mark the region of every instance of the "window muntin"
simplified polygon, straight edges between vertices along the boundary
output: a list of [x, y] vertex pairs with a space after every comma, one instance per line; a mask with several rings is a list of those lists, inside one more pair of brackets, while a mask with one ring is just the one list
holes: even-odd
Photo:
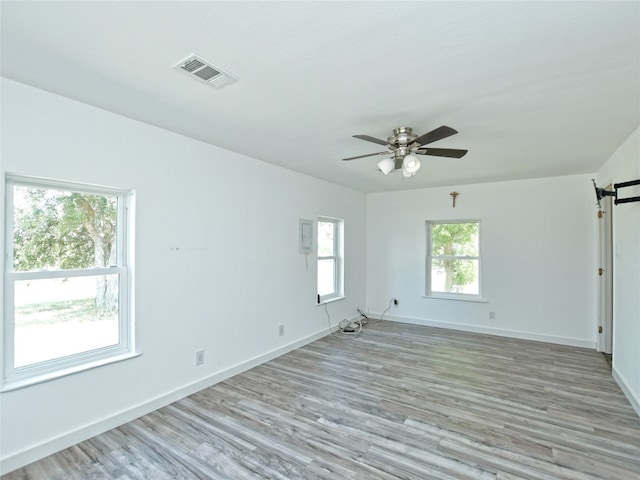
[[4, 339], [3, 384], [37, 381], [40, 376], [61, 374], [70, 369], [77, 370], [93, 362], [132, 352], [132, 322], [130, 314], [129, 296], [129, 216], [131, 193], [121, 190], [19, 177], [7, 176], [6, 222], [5, 307], [3, 327]]
[[342, 221], [335, 219], [320, 217], [318, 220], [318, 240], [317, 285], [320, 302], [325, 302], [337, 298], [342, 297], [342, 269], [341, 244]]
[[427, 229], [426, 296], [447, 296], [480, 297], [480, 221], [445, 221], [441, 222], [427, 221]]

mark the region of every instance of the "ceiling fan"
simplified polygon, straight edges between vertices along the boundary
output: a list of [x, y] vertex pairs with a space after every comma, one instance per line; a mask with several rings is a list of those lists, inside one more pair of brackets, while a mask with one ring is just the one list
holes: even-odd
[[420, 162], [415, 155], [424, 155], [460, 158], [466, 154], [467, 150], [443, 148], [428, 148], [424, 146], [458, 133], [455, 129], [447, 126], [441, 126], [423, 135], [419, 136], [412, 132], [412, 128], [406, 127], [400, 127], [393, 130], [392, 134], [386, 141], [366, 135], [354, 135], [353, 137], [386, 146], [389, 150], [354, 157], [344, 158], [343, 162], [375, 155], [391, 155], [378, 163], [379, 170], [386, 175], [395, 169], [402, 169], [404, 177], [414, 176], [420, 167]]

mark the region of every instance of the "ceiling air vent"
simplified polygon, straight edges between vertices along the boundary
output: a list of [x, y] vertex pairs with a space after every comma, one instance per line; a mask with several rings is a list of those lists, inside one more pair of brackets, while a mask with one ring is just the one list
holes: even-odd
[[215, 88], [219, 89], [234, 82], [238, 81], [237, 77], [229, 73], [198, 56], [194, 54], [183, 60], [173, 67], [188, 75]]

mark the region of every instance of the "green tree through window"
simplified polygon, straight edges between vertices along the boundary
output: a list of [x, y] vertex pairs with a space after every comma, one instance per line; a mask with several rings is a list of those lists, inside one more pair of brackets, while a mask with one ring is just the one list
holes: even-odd
[[450, 293], [479, 294], [478, 278], [480, 253], [479, 252], [479, 222], [462, 223], [434, 222], [428, 222], [429, 232], [429, 250], [428, 259], [429, 293]]
[[[14, 270], [19, 271], [72, 269], [98, 267], [108, 267], [116, 264], [117, 197], [84, 193], [71, 192], [23, 186], [16, 186], [14, 194]], [[114, 311], [117, 307], [117, 287], [114, 277], [99, 277], [96, 290], [96, 306], [99, 311], [104, 312]]]

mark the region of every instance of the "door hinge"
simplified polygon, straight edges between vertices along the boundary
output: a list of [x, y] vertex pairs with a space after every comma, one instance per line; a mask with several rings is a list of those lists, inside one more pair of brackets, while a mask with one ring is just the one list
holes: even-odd
[[603, 331], [603, 328], [604, 327], [600, 326], [598, 328], [598, 332], [600, 335]]
[[600, 267], [599, 269], [598, 267], [598, 275], [601, 276], [603, 275], [604, 271], [604, 269]]
[[597, 217], [600, 218], [604, 217], [603, 216], [603, 211], [599, 210], [597, 213]]

